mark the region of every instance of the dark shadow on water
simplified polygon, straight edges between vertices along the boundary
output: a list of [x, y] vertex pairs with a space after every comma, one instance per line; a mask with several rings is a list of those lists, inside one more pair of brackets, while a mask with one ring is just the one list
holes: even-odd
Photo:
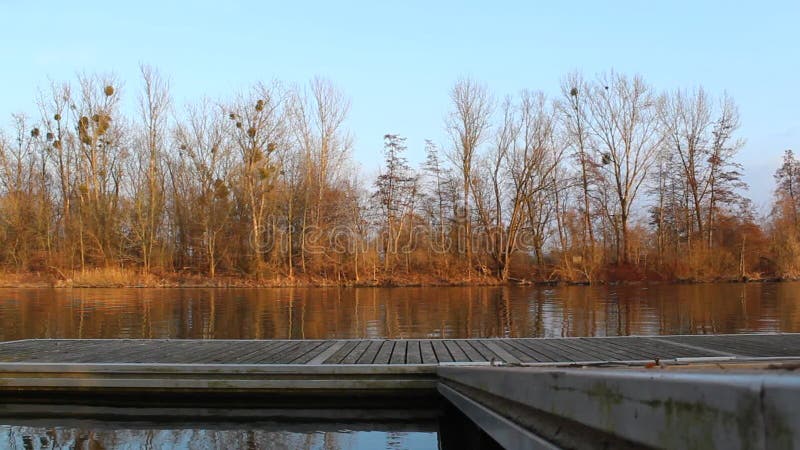
[[[149, 419], [137, 418], [137, 408], [119, 407], [111, 416], [128, 418], [124, 420], [102, 418], [110, 409], [100, 407], [93, 411], [84, 405], [76, 405], [71, 411], [68, 405], [44, 405], [33, 415], [30, 403], [21, 407], [23, 418], [15, 417], [14, 405], [4, 404], [0, 409], [0, 448], [35, 449], [70, 449], [74, 448], [105, 449], [303, 449], [345, 450], [378, 449], [427, 449], [458, 450], [496, 449], [500, 447], [457, 410], [445, 405], [434, 411], [429, 410], [423, 417], [406, 416], [405, 412], [397, 411], [396, 417], [388, 420], [331, 420], [329, 415], [323, 420], [308, 416], [291, 418], [288, 410], [286, 416], [278, 420], [259, 417], [259, 410], [253, 410], [249, 418], [240, 415], [236, 420], [206, 416], [200, 419], [187, 417], [187, 409], [149, 408], [146, 413]], [[364, 411], [364, 417], [369, 417], [369, 411]], [[49, 407], [52, 414], [45, 413]]]

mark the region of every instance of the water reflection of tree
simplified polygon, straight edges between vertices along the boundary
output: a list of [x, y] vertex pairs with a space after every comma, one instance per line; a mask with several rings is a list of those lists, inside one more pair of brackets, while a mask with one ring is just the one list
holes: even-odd
[[[335, 432], [310, 430], [306, 432], [278, 431], [255, 429], [209, 429], [192, 427], [171, 429], [124, 428], [114, 428], [104, 427], [100, 429], [77, 427], [36, 427], [0, 425], [0, 447], [16, 450], [51, 449], [85, 449], [89, 450], [112, 449], [141, 449], [152, 450], [170, 448], [205, 449], [218, 448], [237, 448], [257, 450], [284, 449], [310, 449], [343, 450], [361, 448], [355, 438], [357, 433], [346, 431]], [[409, 448], [409, 433], [391, 432], [382, 433], [391, 448]], [[431, 442], [435, 444], [435, 437], [431, 437]]]
[[48, 290], [24, 289], [7, 291], [0, 300], [0, 340], [29, 338], [224, 338], [228, 339], [279, 338], [425, 338], [581, 336], [631, 334], [678, 334], [771, 331], [800, 331], [800, 283], [738, 284], [615, 286], [575, 286], [544, 288], [498, 287], [366, 289], [139, 289]]

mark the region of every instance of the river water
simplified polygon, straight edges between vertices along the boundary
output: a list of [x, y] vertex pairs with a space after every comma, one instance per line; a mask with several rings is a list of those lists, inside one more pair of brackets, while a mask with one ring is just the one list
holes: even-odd
[[[0, 449], [122, 449], [139, 450], [184, 449], [188, 450], [215, 449], [289, 450], [294, 449], [341, 450], [365, 449], [438, 449], [437, 434], [433, 426], [402, 425], [402, 430], [352, 430], [345, 423], [336, 428], [338, 424], [290, 424], [270, 423], [160, 424], [90, 421], [77, 421], [67, 422], [51, 421], [46, 423], [0, 425]], [[397, 428], [397, 426], [379, 424], [377, 428]]]
[[548, 337], [719, 333], [800, 332], [800, 283], [764, 283], [760, 284], [729, 284], [530, 287], [337, 288], [223, 289], [0, 289], [0, 340], [35, 338], [163, 338], [236, 339], [415, 338]]
[[[596, 336], [721, 333], [800, 332], [800, 283], [767, 283], [763, 284], [635, 285], [607, 286], [525, 287], [198, 289], [0, 289], [0, 341], [33, 338], [189, 338], [208, 339], [443, 338]], [[418, 449], [455, 448], [464, 446], [443, 438], [441, 425], [426, 423], [388, 424], [206, 423], [171, 424], [157, 423], [116, 423], [97, 420], [75, 422], [54, 417], [30, 422], [0, 419], [0, 448], [209, 448]], [[469, 424], [457, 427], [460, 431], [476, 427]]]

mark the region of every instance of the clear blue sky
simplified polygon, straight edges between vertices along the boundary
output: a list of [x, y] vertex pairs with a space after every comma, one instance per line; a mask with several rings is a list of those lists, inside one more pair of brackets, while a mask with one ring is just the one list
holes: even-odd
[[122, 2], [0, 0], [0, 39], [3, 61], [0, 77], [1, 115], [29, 110], [37, 90], [51, 79], [71, 80], [78, 71], [114, 72], [127, 83], [128, 99], [134, 98], [140, 61], [155, 66], [170, 78], [177, 105], [204, 95], [220, 97], [260, 80], [304, 81], [318, 74], [330, 78], [343, 88], [353, 100], [349, 125], [356, 137], [354, 156], [368, 172], [378, 167], [383, 134], [390, 132], [407, 136], [412, 161], [421, 161], [424, 138], [446, 143], [442, 119], [448, 108], [448, 89], [459, 76], [468, 75], [487, 82], [499, 96], [528, 87], [556, 95], [562, 75], [577, 68], [590, 76], [609, 69], [641, 74], [658, 89], [704, 85], [711, 93], [729, 92], [739, 103], [742, 115], [741, 136], [748, 140], [740, 159], [745, 166], [752, 197], [759, 205], [769, 201], [773, 173], [785, 148], [800, 150], [800, 1], [735, 2], [727, 1], [654, 1], [576, 2], [493, 1], [311, 2], [289, 1], [273, 2], [199, 1], [182, 3], [146, 1]]

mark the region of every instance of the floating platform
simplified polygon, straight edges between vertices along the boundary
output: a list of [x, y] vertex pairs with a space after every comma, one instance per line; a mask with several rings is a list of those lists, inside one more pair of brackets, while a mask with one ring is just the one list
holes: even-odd
[[0, 363], [101, 364], [131, 364], [284, 365], [301, 366], [332, 365], [423, 366], [456, 363], [485, 363], [539, 365], [594, 364], [601, 362], [629, 362], [676, 359], [721, 357], [735, 359], [800, 357], [800, 333], [776, 334], [695, 335], [553, 338], [473, 339], [400, 339], [312, 340], [242, 340], [38, 339], [0, 342]]
[[186, 392], [192, 390], [220, 392], [273, 392], [285, 394], [303, 391], [343, 391], [348, 395], [370, 391], [415, 390], [434, 390], [437, 382], [436, 367], [457, 365], [542, 366], [604, 366], [637, 365], [658, 362], [731, 361], [800, 358], [800, 333], [794, 334], [762, 334], [500, 339], [444, 339], [272, 340], [213, 340], [41, 339], [0, 342], [0, 391], [87, 390], [91, 389]]
[[[151, 418], [158, 415], [147, 408], [165, 404], [199, 417], [238, 419], [273, 417], [369, 420], [433, 419], [443, 407], [455, 407], [506, 448], [641, 448], [800, 448], [800, 334], [761, 334], [505, 339], [214, 340], [25, 340], [0, 343], [0, 417], [35, 418], [55, 414], [82, 417]], [[739, 368], [726, 374], [725, 367]]]

